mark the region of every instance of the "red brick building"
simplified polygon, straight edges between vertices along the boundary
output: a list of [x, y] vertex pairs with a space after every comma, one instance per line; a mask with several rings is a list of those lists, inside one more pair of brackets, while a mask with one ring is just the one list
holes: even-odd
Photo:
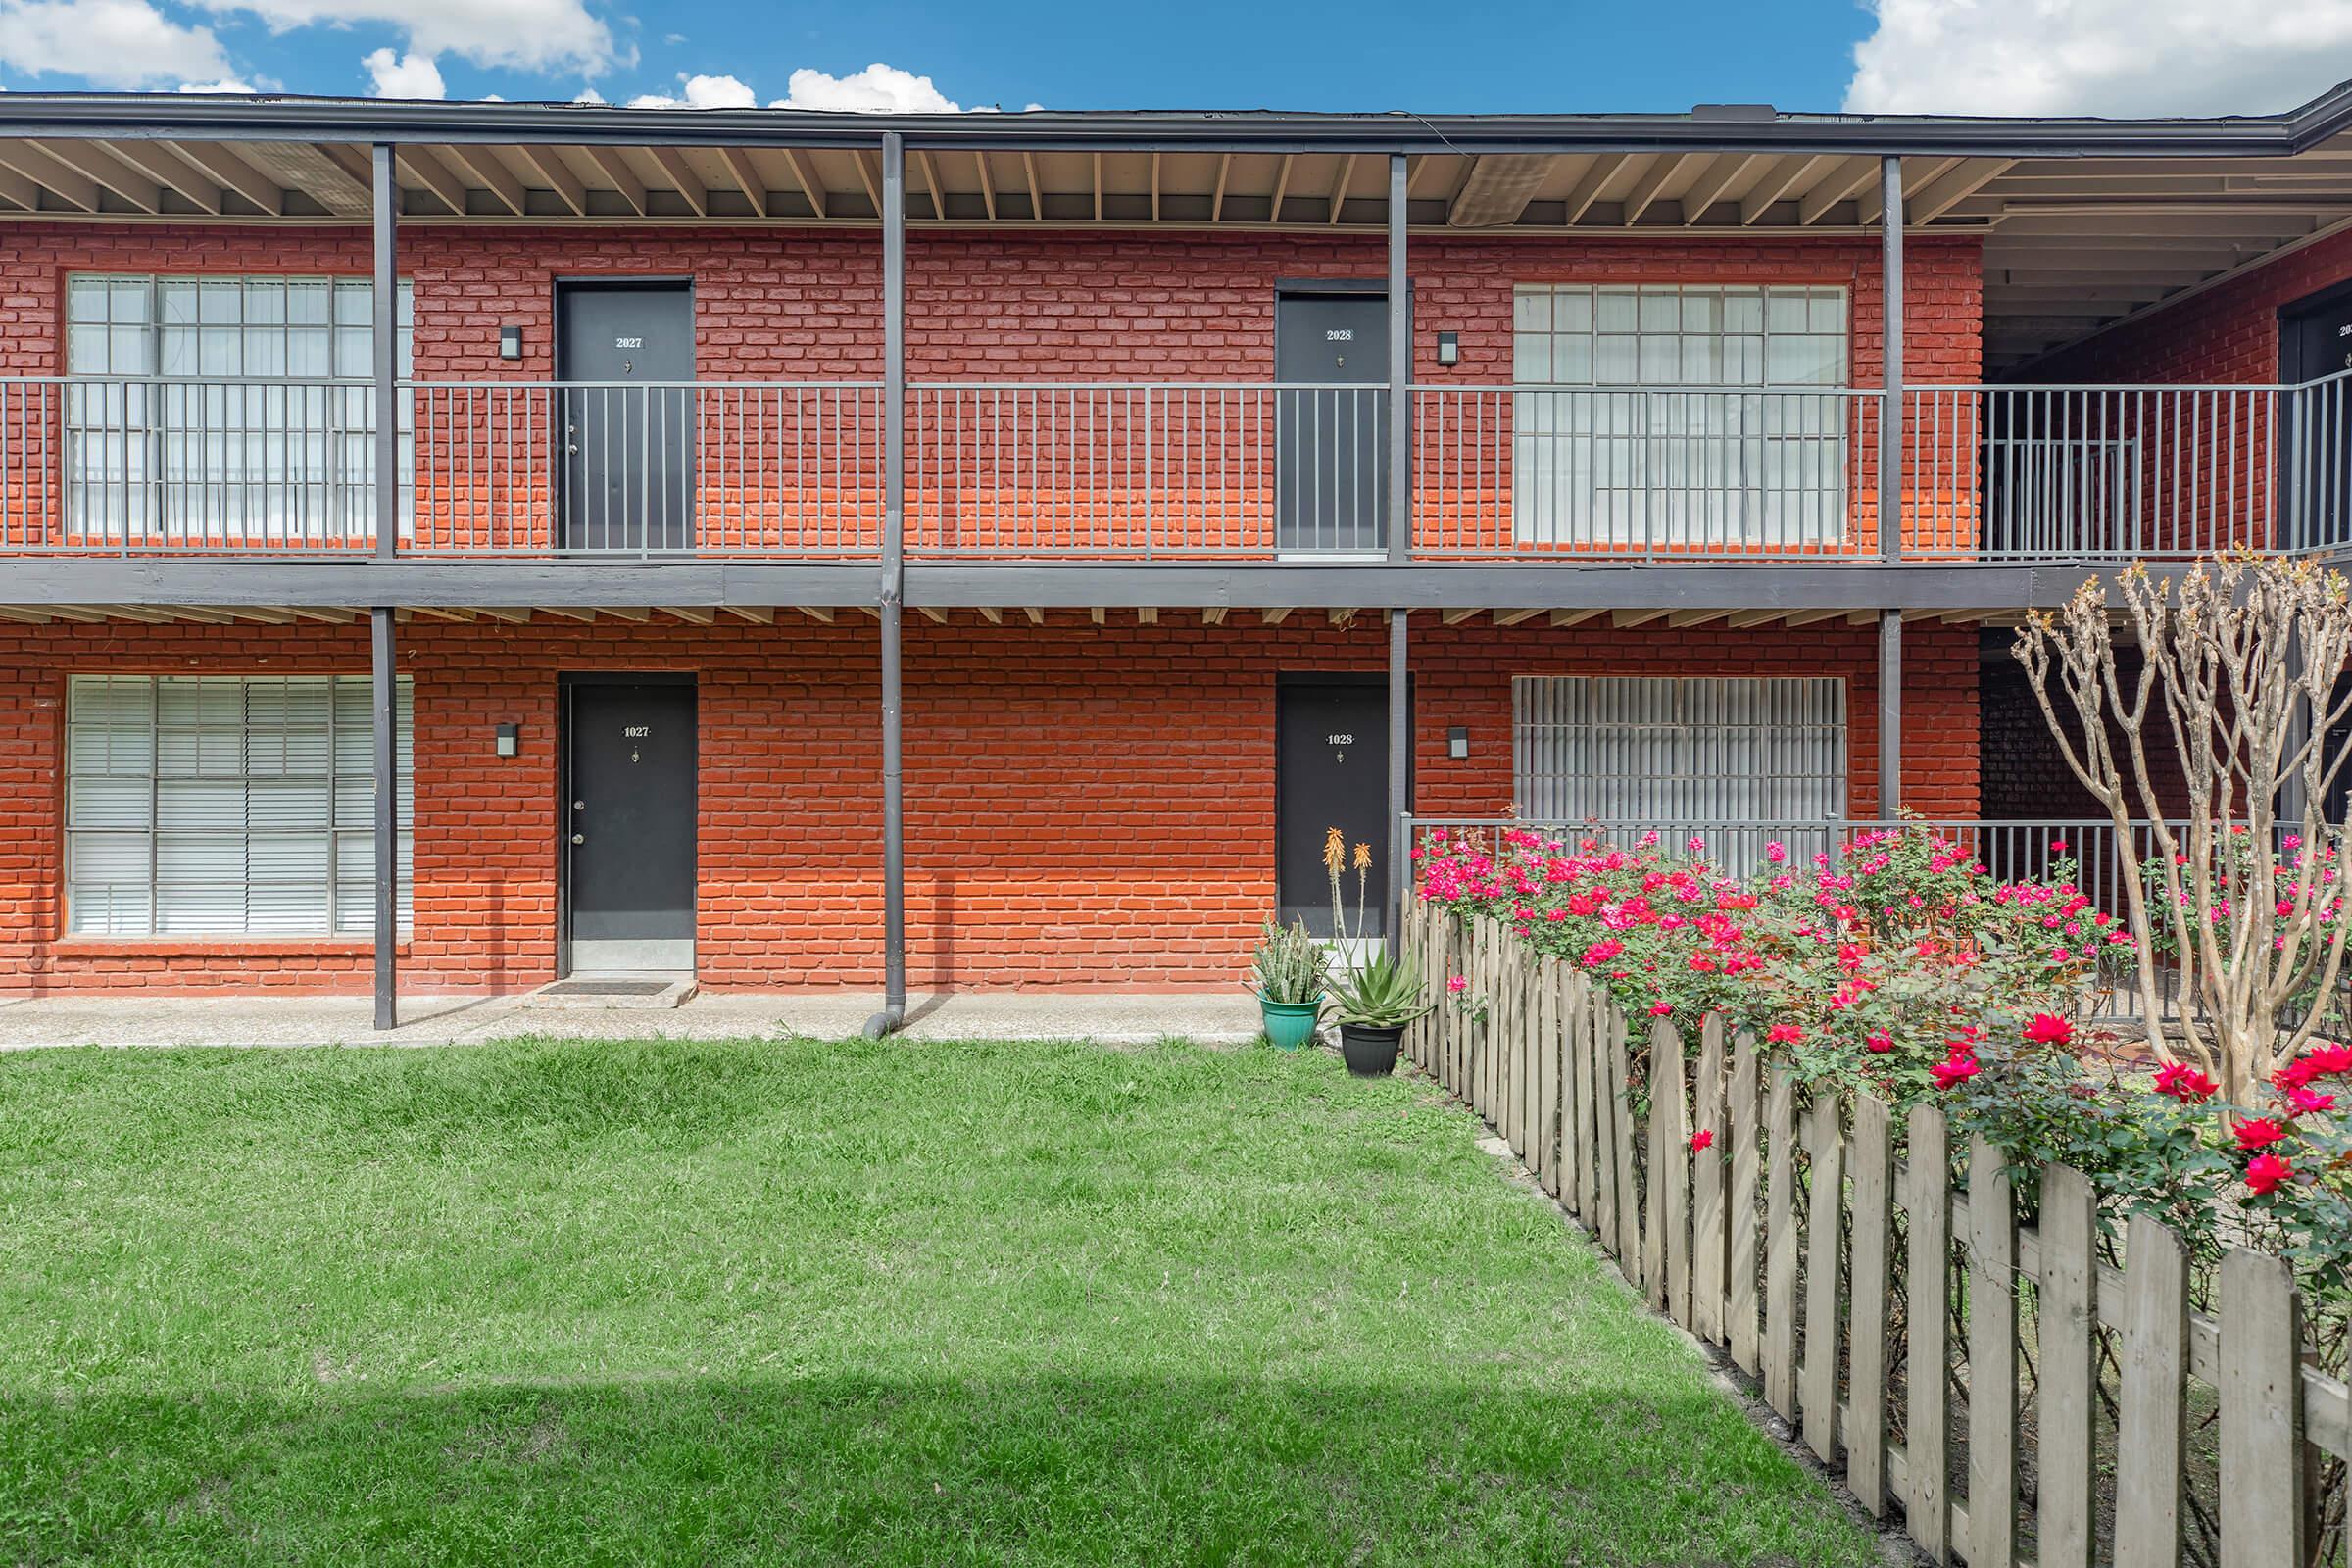
[[1412, 817], [1772, 825], [2043, 812], [1980, 753], [2015, 725], [1984, 631], [2114, 562], [2230, 541], [2324, 549], [2337, 510], [2310, 457], [2339, 415], [2315, 361], [2280, 368], [2278, 312], [2352, 273], [2312, 199], [2216, 217], [2215, 194], [2330, 141], [2336, 108], [2217, 124], [1857, 121], [1784, 115], [1407, 121], [1379, 117], [872, 117], [8, 95], [0, 122], [0, 993], [139, 986], [489, 990], [606, 970], [691, 969], [703, 985], [1202, 987], [1231, 981], [1268, 911], [1320, 911], [1324, 829], [1376, 845], [1375, 918]]

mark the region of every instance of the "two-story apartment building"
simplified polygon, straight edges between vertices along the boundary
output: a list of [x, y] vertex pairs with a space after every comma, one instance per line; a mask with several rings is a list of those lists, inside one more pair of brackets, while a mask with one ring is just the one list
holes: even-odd
[[1743, 105], [1636, 118], [1070, 114], [884, 117], [542, 106], [7, 94], [0, 117], [0, 992], [136, 986], [377, 989], [518, 989], [571, 973], [691, 969], [705, 985], [1090, 985], [1224, 984], [1263, 914], [1325, 909], [1325, 830], [1376, 846], [1372, 906], [1391, 895], [1403, 814], [1716, 821], [1947, 816], [2022, 810], [2023, 751], [1985, 764], [2017, 694], [1981, 656], [1986, 629], [2122, 561], [2230, 544], [2323, 550], [2345, 540], [2337, 284], [2352, 276], [2352, 101], [2221, 122], [1803, 117]]

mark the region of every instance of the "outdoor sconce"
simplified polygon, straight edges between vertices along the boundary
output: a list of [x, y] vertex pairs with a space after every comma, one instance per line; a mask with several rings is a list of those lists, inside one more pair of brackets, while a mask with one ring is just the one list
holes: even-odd
[[1439, 365], [1448, 367], [1459, 365], [1460, 359], [1459, 332], [1440, 331], [1437, 340], [1437, 357]]
[[1467, 726], [1452, 726], [1447, 731], [1447, 755], [1450, 760], [1466, 760], [1469, 755], [1469, 732]]
[[518, 725], [514, 723], [503, 723], [496, 726], [495, 736], [496, 756], [503, 758], [512, 758], [518, 755]]
[[522, 357], [522, 328], [518, 325], [501, 325], [499, 336], [499, 358], [505, 361], [519, 361]]

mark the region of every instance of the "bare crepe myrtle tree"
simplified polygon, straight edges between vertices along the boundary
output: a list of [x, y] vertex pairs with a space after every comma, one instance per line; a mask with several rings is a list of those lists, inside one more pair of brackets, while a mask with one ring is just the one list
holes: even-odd
[[[2120, 854], [2134, 854], [2136, 821], [2144, 820], [2154, 876], [2122, 876], [2143, 998], [2156, 998], [2159, 934], [2177, 939], [2181, 1004], [2172, 1036], [2151, 1018], [2151, 1039], [2162, 1056], [2193, 1060], [2238, 1102], [2311, 1039], [2325, 1008], [2297, 1004], [2330, 994], [2343, 964], [2348, 920], [2336, 917], [2352, 894], [2352, 851], [2322, 811], [2347, 752], [2328, 738], [2352, 702], [2337, 700], [2338, 679], [2352, 656], [2352, 608], [2344, 576], [2303, 561], [2239, 554], [2198, 563], [2175, 579], [2134, 564], [2115, 582], [2123, 617], [2143, 656], [2134, 674], [2120, 669], [2107, 584], [2094, 577], [2059, 612], [2030, 614], [2014, 642], [2044, 717], [2071, 770], [2112, 816]], [[2169, 742], [2186, 786], [2185, 816], [2171, 818], [2150, 764], [2150, 748]], [[2062, 724], [2056, 704], [2062, 695], [2081, 726]]]

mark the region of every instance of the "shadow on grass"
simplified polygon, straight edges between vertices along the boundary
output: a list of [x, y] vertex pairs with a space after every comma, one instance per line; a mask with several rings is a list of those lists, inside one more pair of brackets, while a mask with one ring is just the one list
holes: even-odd
[[271, 1398], [226, 1394], [0, 1400], [0, 1557], [12, 1563], [121, 1562], [1518, 1563], [1871, 1562], [1865, 1540], [1723, 1403], [1695, 1388], [1669, 1406], [1450, 1384], [1373, 1387], [1236, 1378], [1151, 1381], [1049, 1376], [979, 1383], [790, 1379], [649, 1379], [374, 1393], [347, 1384]]

